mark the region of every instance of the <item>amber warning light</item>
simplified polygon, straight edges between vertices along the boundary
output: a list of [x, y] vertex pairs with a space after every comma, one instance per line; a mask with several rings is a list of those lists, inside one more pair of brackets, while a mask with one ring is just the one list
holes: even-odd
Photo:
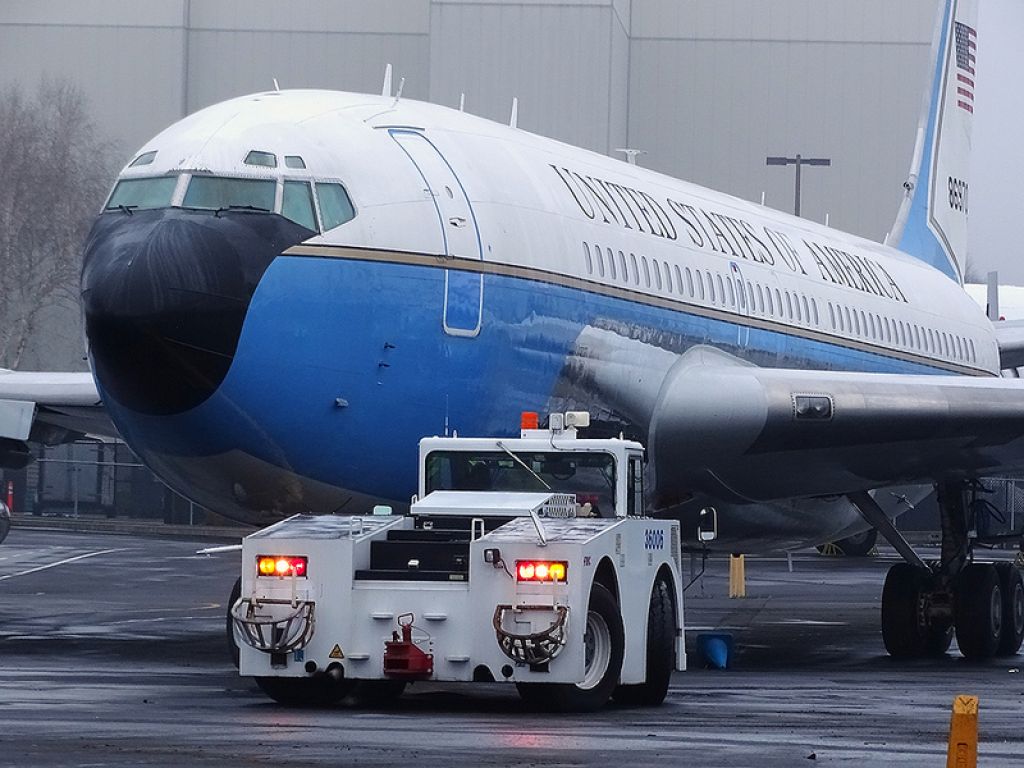
[[562, 561], [516, 561], [516, 574], [518, 582], [552, 583], [562, 583], [566, 582], [567, 563]]
[[258, 555], [257, 560], [257, 569], [260, 576], [276, 576], [283, 577], [287, 576], [306, 577], [308, 561], [306, 556]]

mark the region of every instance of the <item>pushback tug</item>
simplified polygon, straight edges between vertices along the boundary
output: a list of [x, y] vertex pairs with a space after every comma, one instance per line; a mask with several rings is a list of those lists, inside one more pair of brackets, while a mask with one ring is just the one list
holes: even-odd
[[420, 441], [418, 494], [405, 516], [384, 507], [365, 517], [294, 516], [244, 538], [240, 597], [231, 608], [243, 675], [251, 675], [270, 697], [283, 704], [325, 705], [351, 694], [376, 702], [397, 695], [412, 681], [510, 681], [531, 706], [559, 710], [593, 710], [614, 697], [619, 702], [653, 705], [663, 702], [673, 669], [685, 670], [679, 522], [643, 518], [643, 446], [627, 439], [581, 439], [576, 430], [590, 425], [587, 412], [551, 414], [547, 429], [539, 429], [536, 414], [524, 414], [520, 439], [429, 437]]

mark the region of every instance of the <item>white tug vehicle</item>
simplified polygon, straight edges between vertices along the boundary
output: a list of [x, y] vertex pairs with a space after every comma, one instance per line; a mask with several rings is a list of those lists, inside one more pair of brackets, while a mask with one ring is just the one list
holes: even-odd
[[537, 414], [524, 414], [520, 439], [429, 437], [419, 443], [419, 492], [406, 516], [380, 506], [368, 517], [295, 516], [245, 537], [242, 548], [241, 595], [231, 609], [242, 675], [253, 676], [263, 691], [281, 704], [327, 705], [346, 697], [379, 702], [398, 695], [410, 681], [511, 682], [532, 707], [564, 711], [586, 711], [602, 707], [609, 699], [644, 706], [663, 702], [673, 669], [685, 670], [679, 522], [643, 518], [643, 446], [627, 439], [581, 439], [576, 430], [590, 425], [587, 412], [551, 414], [548, 429], [537, 429]]

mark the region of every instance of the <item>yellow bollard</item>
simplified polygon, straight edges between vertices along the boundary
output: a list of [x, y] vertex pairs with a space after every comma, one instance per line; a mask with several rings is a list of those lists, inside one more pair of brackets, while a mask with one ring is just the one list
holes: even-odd
[[979, 700], [977, 696], [959, 695], [954, 699], [950, 728], [947, 758], [947, 768], [976, 768], [977, 764], [978, 736], [978, 716]]
[[746, 594], [745, 585], [745, 562], [744, 555], [740, 554], [732, 554], [730, 558], [729, 598], [745, 598]]

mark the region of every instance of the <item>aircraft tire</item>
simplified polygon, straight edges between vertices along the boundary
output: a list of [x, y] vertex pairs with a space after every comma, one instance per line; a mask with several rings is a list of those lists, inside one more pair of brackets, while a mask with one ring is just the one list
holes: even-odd
[[955, 622], [957, 643], [964, 657], [974, 660], [988, 659], [995, 655], [999, 647], [1003, 629], [1003, 600], [999, 574], [994, 566], [986, 564], [971, 564], [966, 566], [960, 574], [956, 589], [955, 612]]
[[1024, 639], [1024, 581], [1018, 568], [1011, 563], [999, 563], [994, 566], [998, 572], [1003, 601], [1002, 614], [1002, 630], [997, 655], [1002, 656], [1012, 656], [1017, 654]]
[[616, 702], [628, 706], [657, 706], [663, 703], [667, 693], [675, 663], [676, 621], [670, 586], [664, 579], [658, 578], [653, 586], [650, 602], [647, 631], [646, 656], [646, 679], [644, 683], [618, 686], [612, 696]]
[[353, 687], [354, 682], [346, 679], [337, 680], [326, 674], [319, 674], [312, 677], [258, 677], [254, 678], [258, 687], [278, 704], [291, 707], [327, 707], [337, 703], [347, 695]]
[[601, 583], [595, 583], [591, 589], [584, 640], [584, 646], [590, 648], [586, 652], [589, 657], [585, 670], [585, 680], [578, 684], [516, 683], [519, 694], [528, 707], [545, 711], [564, 712], [590, 712], [598, 710], [608, 702], [617, 684], [624, 656], [624, 630], [620, 612], [613, 594]]
[[927, 624], [923, 627], [917, 616], [921, 593], [928, 588], [927, 577], [917, 568], [907, 563], [898, 563], [890, 568], [883, 588], [881, 618], [883, 641], [887, 652], [893, 657], [902, 659], [944, 655], [949, 648], [953, 634], [953, 627], [942, 624]]
[[238, 669], [240, 662], [240, 651], [234, 631], [233, 621], [231, 615], [232, 608], [240, 597], [241, 593], [241, 578], [239, 577], [236, 581], [231, 592], [227, 605], [226, 618], [226, 641], [229, 653], [235, 668]]

